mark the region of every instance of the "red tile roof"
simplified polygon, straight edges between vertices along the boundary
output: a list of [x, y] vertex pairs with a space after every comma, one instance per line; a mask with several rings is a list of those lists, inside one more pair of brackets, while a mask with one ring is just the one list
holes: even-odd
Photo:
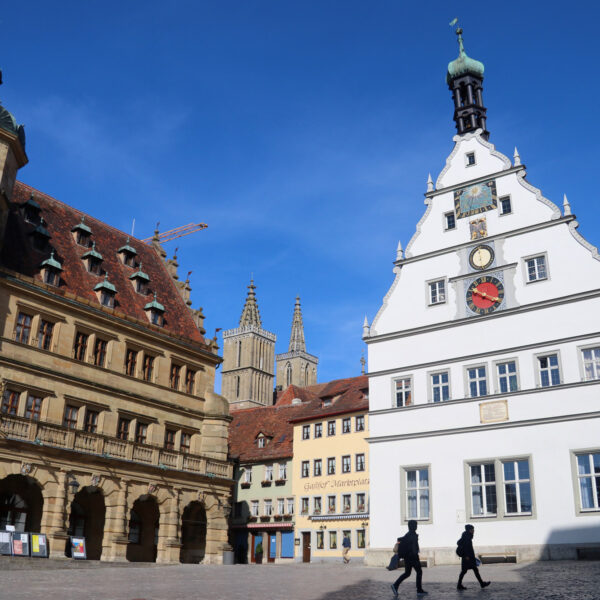
[[[158, 300], [165, 308], [163, 325], [160, 330], [196, 343], [206, 344], [204, 339], [194, 322], [190, 311], [177, 289], [161, 258], [153, 248], [134, 238], [130, 239], [129, 245], [137, 251], [135, 268], [124, 265], [116, 251], [127, 243], [128, 235], [18, 181], [14, 187], [13, 203], [6, 229], [5, 242], [0, 262], [6, 268], [41, 282], [40, 264], [50, 257], [51, 249], [55, 250], [55, 257], [62, 265], [60, 287], [46, 286], [47, 290], [101, 308], [94, 287], [104, 279], [104, 273], [108, 273], [108, 281], [116, 287], [114, 314], [118, 317], [133, 319], [150, 328], [157, 329], [151, 325], [143, 306], [152, 301], [156, 291]], [[76, 244], [71, 231], [85, 215], [85, 224], [92, 230], [91, 241], [95, 242], [96, 251], [102, 255], [102, 276], [87, 272], [85, 262], [80, 258], [90, 249]], [[34, 247], [30, 238], [36, 225], [26, 222], [19, 207], [30, 199], [31, 193], [41, 209], [40, 214], [44, 221], [43, 225], [51, 236], [46, 250], [40, 251]], [[129, 278], [141, 260], [142, 269], [149, 277], [148, 293], [143, 295], [136, 292]], [[102, 306], [103, 310], [113, 311]]]
[[[233, 418], [229, 431], [229, 451], [230, 457], [241, 461], [256, 462], [293, 457], [293, 427], [296, 422], [341, 414], [368, 410], [368, 379], [365, 375], [302, 388], [295, 386], [290, 386], [279, 395], [276, 404], [271, 406], [238, 410], [231, 413]], [[258, 448], [256, 438], [261, 433], [271, 438], [264, 448]], [[300, 404], [290, 404], [295, 397], [304, 401]], [[323, 406], [323, 399], [332, 399], [330, 406]], [[321, 389], [320, 393], [315, 393], [314, 389]]]

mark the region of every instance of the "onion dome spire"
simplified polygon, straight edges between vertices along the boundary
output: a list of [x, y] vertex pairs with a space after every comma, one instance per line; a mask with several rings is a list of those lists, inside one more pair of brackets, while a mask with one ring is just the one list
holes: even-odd
[[[461, 27], [457, 27], [456, 32], [458, 38], [459, 56], [448, 64], [446, 81], [452, 93], [455, 107], [454, 118], [458, 134], [462, 135], [480, 128], [485, 139], [489, 138], [489, 133], [486, 128], [486, 109], [483, 104], [482, 93], [483, 89], [484, 67], [483, 63], [469, 57], [465, 51], [462, 35], [463, 31]], [[453, 26], [458, 23], [456, 18], [449, 24]]]
[[256, 298], [255, 291], [256, 287], [252, 278], [251, 279], [246, 300], [240, 320], [240, 327], [251, 326], [262, 327], [260, 315]]
[[306, 352], [306, 349], [304, 333], [302, 315], [300, 302], [300, 298], [298, 295], [296, 298], [292, 323], [289, 347], [289, 352], [295, 352], [299, 351]]

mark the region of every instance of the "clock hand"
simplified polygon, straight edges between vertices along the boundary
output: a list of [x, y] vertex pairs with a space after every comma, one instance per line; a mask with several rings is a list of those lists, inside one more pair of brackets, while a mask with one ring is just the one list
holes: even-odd
[[485, 292], [483, 292], [475, 288], [472, 293], [475, 293], [481, 296], [481, 297], [486, 298], [494, 302], [496, 302], [500, 301], [500, 298], [489, 295]]

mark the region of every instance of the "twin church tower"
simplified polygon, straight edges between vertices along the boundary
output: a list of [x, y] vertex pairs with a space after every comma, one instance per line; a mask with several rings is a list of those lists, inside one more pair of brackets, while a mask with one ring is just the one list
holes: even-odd
[[282, 390], [293, 384], [301, 387], [316, 384], [318, 358], [306, 352], [300, 298], [296, 297], [288, 352], [275, 356], [276, 335], [263, 329], [255, 292], [256, 287], [251, 279], [247, 296], [238, 327], [223, 331], [222, 393], [229, 401], [231, 409], [236, 409], [272, 405], [274, 400], [274, 390], [273, 381], [276, 372], [276, 390]]

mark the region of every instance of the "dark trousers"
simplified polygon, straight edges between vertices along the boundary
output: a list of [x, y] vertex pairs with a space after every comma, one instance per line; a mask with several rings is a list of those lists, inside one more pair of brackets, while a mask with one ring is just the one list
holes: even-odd
[[467, 558], [463, 558], [461, 562], [461, 570], [458, 581], [458, 586], [462, 585], [462, 581], [464, 576], [468, 570], [473, 570], [474, 574], [480, 585], [482, 585], [483, 581], [477, 568], [475, 560]]
[[404, 580], [410, 576], [413, 568], [414, 568], [416, 575], [416, 584], [417, 590], [422, 590], [422, 568], [419, 561], [418, 557], [410, 557], [405, 559], [405, 572], [395, 581], [393, 585], [397, 589], [402, 582]]

